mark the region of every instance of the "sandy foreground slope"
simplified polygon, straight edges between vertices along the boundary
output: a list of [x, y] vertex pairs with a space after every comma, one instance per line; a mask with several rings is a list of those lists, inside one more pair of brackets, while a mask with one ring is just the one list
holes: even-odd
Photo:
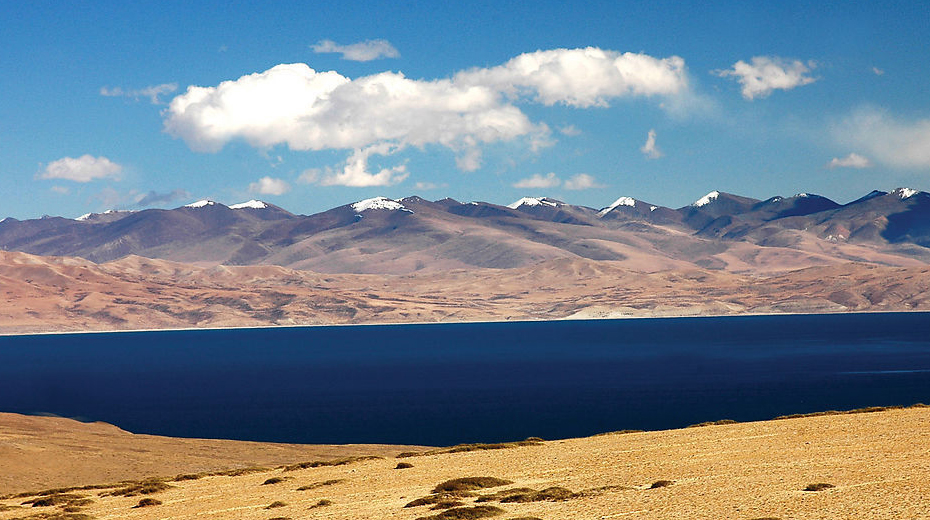
[[[33, 507], [20, 505], [34, 496], [0, 499], [0, 518], [59, 518], [51, 515], [71, 508], [71, 518], [237, 518], [416, 519], [442, 513], [427, 506], [403, 507], [415, 499], [429, 496], [438, 483], [462, 477], [496, 477], [513, 483], [473, 491], [475, 495], [457, 499], [467, 508], [489, 506], [503, 510], [491, 518], [590, 519], [854, 519], [930, 518], [930, 408], [909, 408], [870, 413], [822, 416], [652, 432], [611, 434], [506, 449], [367, 460], [341, 465], [288, 470], [280, 468], [238, 476], [206, 476], [193, 480], [167, 481], [168, 488], [148, 495], [105, 496], [116, 489], [71, 490], [72, 505]], [[477, 501], [480, 496], [515, 488], [545, 489], [556, 486], [564, 489], [562, 499], [523, 502]], [[835, 486], [819, 491], [803, 491], [808, 484], [827, 483]], [[134, 509], [142, 498], [156, 499], [160, 504]], [[409, 469], [394, 469], [399, 461], [413, 464]], [[83, 453], [86, 447], [75, 444], [74, 453]], [[653, 488], [654, 482], [671, 481], [665, 486]], [[475, 516], [449, 516], [436, 518], [479, 518]]]

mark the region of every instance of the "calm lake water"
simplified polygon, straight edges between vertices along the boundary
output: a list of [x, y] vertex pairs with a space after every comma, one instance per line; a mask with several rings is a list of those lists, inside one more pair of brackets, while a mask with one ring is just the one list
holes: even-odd
[[534, 436], [555, 439], [622, 429], [665, 429], [716, 419], [757, 420], [784, 414], [930, 401], [930, 313], [694, 318], [180, 331], [0, 337], [0, 411], [43, 413], [109, 422], [133, 432], [180, 436], [310, 443], [384, 442], [447, 445], [461, 442], [514, 440]]

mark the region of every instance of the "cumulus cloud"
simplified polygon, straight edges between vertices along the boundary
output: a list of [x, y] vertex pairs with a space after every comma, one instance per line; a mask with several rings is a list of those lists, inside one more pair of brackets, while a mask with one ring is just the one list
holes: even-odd
[[857, 110], [851, 115], [833, 127], [833, 135], [839, 144], [864, 151], [874, 160], [894, 167], [913, 168], [930, 168], [930, 119], [906, 120], [893, 116], [884, 110], [872, 107], [865, 107]]
[[545, 175], [539, 174], [535, 174], [528, 178], [522, 179], [512, 184], [513, 187], [518, 188], [532, 189], [543, 188], [552, 188], [560, 185], [561, 181], [553, 171]]
[[570, 190], [582, 190], [603, 187], [603, 186], [597, 183], [593, 176], [582, 173], [573, 176], [564, 182], [564, 188]]
[[676, 56], [660, 59], [645, 54], [625, 53], [589, 47], [581, 49], [565, 49], [543, 50], [522, 54], [497, 67], [472, 69], [455, 74], [455, 83], [488, 87], [514, 97], [526, 95], [545, 105], [563, 104], [576, 107], [607, 106], [610, 98], [635, 96], [674, 95], [686, 90], [688, 85], [683, 58]]
[[568, 136], [576, 136], [581, 134], [581, 130], [573, 125], [566, 125], [558, 129], [561, 134]]
[[454, 152], [459, 169], [467, 171], [480, 168], [482, 145], [520, 140], [534, 150], [552, 143], [549, 126], [532, 122], [514, 103], [526, 98], [548, 105], [559, 103], [575, 107], [605, 106], [610, 99], [620, 97], [682, 95], [688, 88], [683, 59], [676, 57], [658, 59], [647, 55], [590, 49], [560, 49], [523, 54], [498, 67], [466, 70], [449, 79], [412, 80], [397, 72], [387, 72], [351, 79], [333, 71], [319, 72], [302, 63], [284, 64], [211, 87], [190, 86], [184, 93], [175, 97], [164, 112], [166, 132], [185, 141], [195, 151], [216, 152], [231, 140], [242, 140], [253, 146], [264, 149], [283, 144], [294, 150], [334, 149], [351, 151], [342, 173], [322, 172], [321, 183], [363, 186], [395, 184], [407, 176], [405, 165], [368, 172], [367, 159], [373, 155], [390, 155], [408, 147], [442, 146]]
[[650, 129], [647, 135], [647, 139], [644, 145], [639, 150], [650, 159], [656, 159], [662, 157], [663, 154], [656, 145], [656, 133], [654, 129]]
[[152, 104], [162, 104], [159, 96], [169, 94], [175, 92], [178, 88], [178, 83], [167, 83], [165, 84], [155, 85], [133, 90], [125, 90], [120, 87], [109, 88], [107, 87], [101, 87], [100, 91], [100, 95], [110, 97], [126, 97], [134, 99], [138, 101], [141, 98], [148, 98]]
[[37, 174], [37, 178], [44, 179], [62, 179], [85, 183], [93, 180], [106, 178], [119, 179], [122, 170], [122, 166], [111, 161], [105, 157], [96, 157], [86, 154], [77, 158], [65, 157], [48, 164], [45, 169]]
[[768, 97], [774, 89], [787, 90], [812, 83], [817, 79], [807, 75], [816, 65], [814, 61], [803, 62], [796, 60], [792, 61], [777, 57], [759, 56], [751, 58], [751, 63], [747, 63], [741, 60], [736, 62], [731, 69], [712, 71], [720, 77], [734, 77], [742, 86], [742, 96], [748, 100]]
[[265, 195], [282, 195], [290, 191], [290, 185], [284, 180], [267, 176], [260, 178], [257, 182], [249, 183], [249, 192]]
[[366, 62], [381, 58], [397, 58], [401, 56], [399, 52], [389, 41], [382, 39], [376, 39], [345, 45], [341, 45], [331, 40], [322, 40], [310, 46], [315, 53], [337, 53], [341, 54], [343, 59], [353, 61]]
[[137, 196], [135, 201], [137, 205], [144, 207], [162, 204], [166, 204], [176, 200], [185, 199], [189, 199], [191, 196], [189, 192], [181, 189], [176, 189], [168, 192], [160, 193], [153, 190]]
[[832, 169], [840, 167], [843, 168], [867, 168], [873, 165], [869, 159], [856, 153], [852, 153], [842, 158], [833, 158], [827, 166]]

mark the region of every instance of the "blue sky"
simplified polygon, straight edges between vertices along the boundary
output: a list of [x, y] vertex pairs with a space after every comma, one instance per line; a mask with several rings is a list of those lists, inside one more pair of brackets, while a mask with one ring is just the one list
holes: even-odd
[[230, 204], [257, 197], [298, 213], [311, 213], [376, 195], [479, 200], [505, 204], [524, 196], [546, 196], [601, 208], [622, 195], [672, 207], [684, 206], [714, 188], [758, 198], [812, 191], [845, 203], [873, 189], [930, 188], [930, 83], [927, 6], [924, 2], [847, 2], [812, 8], [808, 2], [586, 2], [570, 7], [561, 2], [361, 2], [348, 7], [345, 2], [24, 2], [4, 2], [0, 34], [0, 190], [4, 195], [0, 215], [31, 219], [45, 214], [71, 216], [114, 208], [176, 207], [204, 197]]

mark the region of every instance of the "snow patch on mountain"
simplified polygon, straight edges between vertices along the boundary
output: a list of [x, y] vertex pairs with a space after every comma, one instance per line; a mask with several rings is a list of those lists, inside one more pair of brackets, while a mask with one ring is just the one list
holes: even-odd
[[715, 190], [710, 192], [693, 203], [692, 202], [692, 206], [697, 207], [701, 207], [706, 205], [717, 199], [721, 192]]
[[621, 196], [613, 203], [609, 206], [601, 210], [598, 214], [599, 216], [603, 216], [620, 206], [635, 207], [636, 200], [630, 197], [625, 196]]
[[407, 209], [404, 205], [397, 201], [381, 196], [359, 201], [351, 205], [352, 209], [357, 212], [360, 213], [367, 210], [390, 210], [403, 211], [413, 213], [411, 210]]
[[87, 213], [80, 216], [73, 220], [80, 221], [85, 221], [99, 215], [108, 215], [122, 213], [133, 213], [135, 210], [119, 210], [111, 209], [105, 211], [101, 213]]
[[902, 199], [906, 199], [918, 194], [920, 191], [915, 189], [909, 188], [899, 188], [891, 192], [897, 195]]
[[245, 202], [234, 204], [228, 207], [231, 209], [264, 209], [268, 208], [268, 204], [262, 201], [253, 199]]
[[536, 198], [532, 197], [524, 197], [506, 206], [511, 209], [516, 209], [522, 206], [538, 206], [542, 205], [554, 207], [559, 207], [558, 203], [546, 197], [540, 197]]
[[186, 205], [183, 207], [192, 208], [201, 208], [218, 204], [214, 201], [206, 199], [203, 199]]

